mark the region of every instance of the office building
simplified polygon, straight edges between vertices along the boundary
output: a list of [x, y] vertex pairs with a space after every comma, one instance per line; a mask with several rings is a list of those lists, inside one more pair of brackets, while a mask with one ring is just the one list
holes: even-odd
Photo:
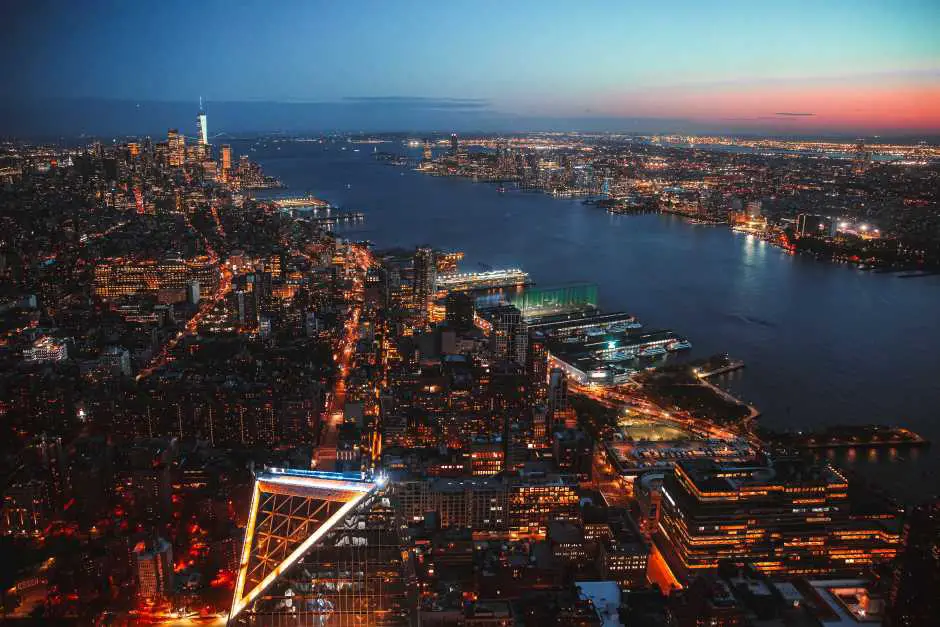
[[168, 131], [167, 144], [167, 162], [170, 167], [182, 167], [185, 162], [185, 137], [176, 129], [172, 129]]
[[223, 144], [220, 148], [221, 176], [221, 180], [225, 182], [229, 181], [231, 177], [232, 161], [232, 151], [231, 146], [227, 144]]
[[567, 376], [564, 370], [557, 368], [552, 368], [549, 376], [548, 391], [548, 424], [547, 426], [549, 438], [556, 429], [565, 427], [564, 422], [569, 412]]
[[585, 431], [578, 429], [556, 429], [553, 438], [553, 444], [552, 449], [556, 464], [560, 472], [573, 478], [580, 483], [590, 482], [592, 476], [594, 444], [593, 440]]
[[114, 376], [131, 376], [132, 370], [130, 352], [125, 348], [118, 346], [109, 346], [103, 351], [99, 360], [102, 370]]
[[551, 477], [524, 479], [510, 488], [508, 503], [509, 515], [509, 529], [512, 536], [544, 538], [550, 521], [576, 521], [580, 524], [579, 499], [575, 484], [566, 478]]
[[199, 143], [203, 146], [208, 146], [207, 115], [203, 107], [202, 98], [200, 98], [200, 108], [197, 123], [198, 121]]
[[194, 295], [189, 287], [194, 281], [211, 291], [218, 287], [219, 275], [217, 268], [206, 257], [187, 260], [176, 258], [167, 258], [160, 260], [135, 260], [119, 258], [120, 259], [103, 259], [95, 267], [93, 283], [95, 294], [103, 299], [111, 299], [143, 293], [157, 294], [162, 290], [173, 290], [174, 294], [178, 293], [178, 300], [182, 301]]
[[457, 331], [467, 331], [473, 328], [474, 320], [474, 308], [473, 301], [468, 294], [460, 292], [452, 292], [447, 295], [445, 303], [445, 318], [449, 327]]
[[486, 532], [503, 537], [545, 537], [549, 522], [564, 521], [580, 522], [579, 499], [576, 485], [567, 479], [556, 475], [521, 478], [505, 481], [490, 477], [475, 477], [471, 479], [437, 479], [402, 482], [396, 490], [403, 518], [408, 521], [420, 521], [430, 512], [436, 512], [442, 527], [467, 527], [476, 532]]
[[157, 536], [148, 546], [147, 542], [139, 542], [134, 550], [136, 561], [138, 592], [138, 597], [144, 600], [154, 601], [162, 599], [173, 591], [173, 568], [172, 547], [169, 542]]
[[607, 533], [599, 539], [598, 565], [600, 574], [604, 579], [616, 581], [622, 590], [633, 590], [646, 588], [648, 584], [647, 574], [650, 551], [649, 545], [645, 542], [631, 523], [628, 516], [624, 514], [609, 521]]
[[797, 236], [801, 238], [809, 236], [816, 236], [821, 233], [821, 229], [824, 225], [823, 219], [821, 216], [803, 213], [798, 216], [797, 229]]
[[191, 304], [198, 305], [201, 299], [200, 284], [198, 280], [193, 280], [195, 281], [190, 281], [187, 285], [187, 301]]
[[433, 249], [426, 247], [417, 248], [413, 258], [414, 279], [413, 284], [413, 303], [415, 308], [422, 311], [427, 311], [436, 292], [436, 281], [437, 277], [435, 255]]
[[502, 305], [481, 310], [481, 314], [492, 324], [491, 340], [494, 353], [498, 358], [516, 362], [523, 366], [526, 362], [528, 343], [528, 332], [519, 309], [511, 305]]
[[689, 581], [695, 574], [716, 570], [720, 560], [738, 560], [748, 562], [761, 572], [780, 575], [824, 576], [860, 573], [874, 564], [890, 561], [896, 555], [900, 541], [896, 520], [888, 514], [884, 519], [872, 516], [856, 517], [850, 513], [847, 480], [840, 472], [828, 465], [815, 465], [800, 459], [779, 460], [770, 465], [725, 463], [699, 459], [679, 461], [664, 478], [659, 543], [668, 563], [680, 580]]

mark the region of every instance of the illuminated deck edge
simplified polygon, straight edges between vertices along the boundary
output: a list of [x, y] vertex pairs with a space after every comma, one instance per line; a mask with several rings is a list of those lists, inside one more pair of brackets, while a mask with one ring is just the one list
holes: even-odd
[[[249, 517], [244, 538], [232, 606], [227, 620], [232, 621], [283, 573], [311, 548], [321, 538], [349, 515], [356, 506], [367, 496], [385, 483], [385, 477], [380, 475], [372, 478], [356, 473], [342, 473], [293, 469], [271, 468], [258, 474], [254, 482]], [[263, 484], [274, 484], [280, 486], [350, 493], [350, 498], [328, 519], [288, 555], [283, 562], [270, 572], [250, 592], [244, 592], [261, 495]]]

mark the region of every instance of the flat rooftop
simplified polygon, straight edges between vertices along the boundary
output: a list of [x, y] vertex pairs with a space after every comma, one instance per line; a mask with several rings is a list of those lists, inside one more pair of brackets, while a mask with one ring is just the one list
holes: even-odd
[[735, 491], [745, 487], [794, 485], [822, 487], [847, 483], [845, 478], [830, 466], [813, 464], [800, 460], [777, 460], [771, 465], [745, 464], [717, 461], [710, 459], [680, 459], [677, 464], [702, 492]]

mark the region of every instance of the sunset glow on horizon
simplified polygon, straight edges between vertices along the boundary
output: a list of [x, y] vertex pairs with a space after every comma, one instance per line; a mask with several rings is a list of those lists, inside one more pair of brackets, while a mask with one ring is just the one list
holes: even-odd
[[30, 3], [16, 4], [2, 45], [12, 101], [103, 98], [132, 102], [194, 102], [201, 96], [211, 103], [304, 103], [316, 108], [303, 123], [332, 128], [412, 128], [417, 124], [458, 128], [552, 127], [567, 128], [593, 120], [627, 118], [665, 125], [779, 130], [940, 133], [940, 3], [930, 0], [830, 0], [824, 3], [796, 0], [781, 5], [729, 0], [712, 3], [678, 0], [658, 2], [600, 2], [364, 3], [179, 1], [159, 3], [59, 3], [56, 11], [39, 11]]
[[756, 127], [771, 126], [834, 130], [849, 129], [910, 130], [934, 131], [940, 129], [940, 84], [917, 81], [883, 84], [876, 82], [840, 82], [830, 84], [785, 84], [745, 87], [725, 86], [718, 88], [694, 87], [651, 90], [640, 93], [604, 96], [604, 105], [597, 105], [595, 109], [609, 115], [629, 117], [668, 117], [709, 122], [727, 121]]

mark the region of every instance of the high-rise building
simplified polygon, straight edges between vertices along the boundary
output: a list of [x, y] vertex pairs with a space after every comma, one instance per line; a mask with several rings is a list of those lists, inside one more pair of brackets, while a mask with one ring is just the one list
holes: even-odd
[[492, 323], [492, 333], [491, 338], [493, 350], [497, 357], [518, 363], [523, 366], [526, 362], [526, 356], [528, 344], [528, 329], [523, 321], [521, 311], [513, 305], [499, 305], [501, 306], [486, 309], [483, 315]]
[[574, 477], [580, 482], [587, 482], [591, 480], [592, 475], [594, 443], [591, 437], [581, 429], [556, 429], [552, 439], [552, 448], [555, 461], [560, 473]]
[[223, 144], [220, 149], [221, 173], [221, 177], [222, 181], [229, 181], [231, 174], [232, 162], [231, 158], [232, 154], [231, 146], [227, 144]]
[[798, 216], [797, 231], [797, 236], [801, 238], [803, 237], [820, 235], [821, 231], [820, 230], [823, 225], [823, 219], [821, 216], [803, 213]]
[[432, 149], [431, 151], [430, 141], [426, 139], [424, 142], [423, 155], [423, 159], [426, 161], [432, 161]]
[[413, 290], [414, 308], [427, 311], [436, 291], [436, 281], [437, 277], [435, 256], [433, 249], [426, 247], [417, 248], [413, 258], [414, 279]]
[[461, 292], [452, 292], [447, 295], [445, 303], [445, 315], [448, 325], [456, 331], [466, 331], [472, 328], [474, 323], [474, 307], [472, 298], [468, 294]]
[[169, 542], [157, 536], [150, 547], [146, 542], [139, 542], [134, 550], [136, 558], [138, 593], [139, 598], [149, 600], [157, 600], [163, 598], [173, 591], [173, 568], [172, 547]]
[[887, 625], [900, 627], [932, 624], [940, 613], [940, 597], [937, 593], [940, 588], [940, 501], [913, 508], [907, 515], [903, 532], [904, 551], [895, 565], [890, 594], [890, 602]]
[[528, 332], [528, 348], [526, 354], [526, 372], [535, 400], [540, 403], [545, 401], [546, 395], [548, 375], [548, 351], [547, 336], [540, 330], [533, 331]]
[[198, 305], [201, 299], [200, 284], [198, 280], [194, 280], [187, 283], [187, 301], [191, 304]]
[[167, 162], [170, 167], [183, 167], [185, 160], [185, 137], [176, 129], [169, 129], [167, 139]]
[[198, 116], [199, 143], [204, 146], [208, 145], [207, 115], [203, 107], [202, 99], [200, 96], [200, 108]]
[[556, 428], [561, 427], [569, 408], [568, 401], [568, 389], [566, 372], [559, 368], [552, 368], [549, 377], [548, 391], [549, 417], [547, 428], [547, 434], [550, 438]]
[[533, 479], [522, 481], [510, 486], [508, 507], [510, 532], [523, 537], [544, 537], [550, 521], [580, 521], [579, 500], [576, 484], [560, 477], [547, 477], [543, 479]]
[[716, 571], [720, 560], [747, 561], [761, 572], [778, 575], [807, 576], [856, 575], [875, 565], [889, 561], [896, 555], [900, 541], [894, 518], [886, 512], [884, 518], [868, 514], [856, 517], [850, 512], [847, 479], [829, 465], [815, 465], [800, 459], [781, 459], [769, 465], [729, 463], [701, 459], [677, 461], [673, 472], [665, 476], [662, 489], [661, 540], [656, 542], [679, 581], [689, 581], [697, 574]]
[[458, 136], [456, 133], [452, 133], [450, 141], [451, 147], [451, 152], [453, 155], [457, 155], [459, 148]]
[[102, 369], [107, 372], [115, 376], [131, 376], [132, 370], [130, 352], [125, 348], [118, 346], [109, 346], [104, 349], [99, 360]]

